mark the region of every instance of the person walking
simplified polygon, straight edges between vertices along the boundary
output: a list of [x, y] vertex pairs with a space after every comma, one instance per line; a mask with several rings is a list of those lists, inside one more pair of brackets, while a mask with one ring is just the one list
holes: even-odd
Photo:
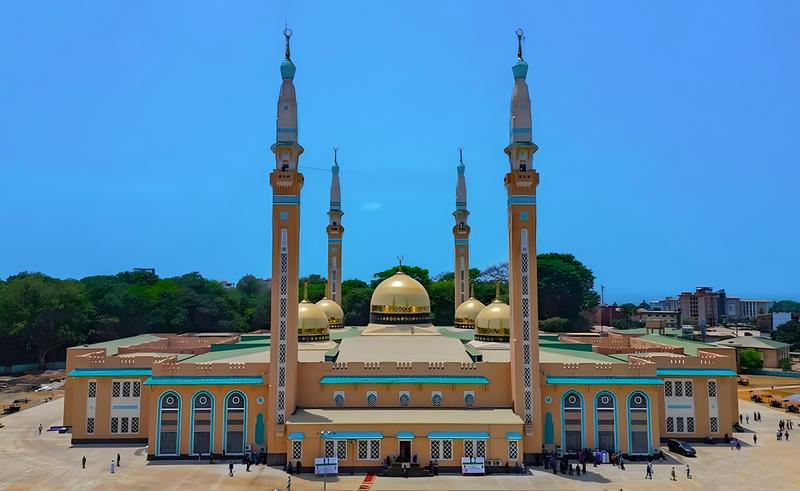
[[246, 472], [250, 472], [251, 462], [252, 462], [250, 457], [247, 457], [246, 460]]
[[743, 417], [741, 413], [739, 416], [740, 424], [744, 423], [743, 422]]
[[746, 424], [750, 425], [749, 424], [749, 415], [746, 415], [745, 420], [746, 420]]
[[754, 445], [757, 445], [757, 434], [754, 433], [753, 436], [753, 441]]
[[86, 463], [86, 458], [84, 455], [81, 460], [82, 465], [82, 469], [85, 469]]
[[38, 429], [38, 434], [41, 436], [43, 429], [43, 425], [41, 424], [39, 424]]
[[121, 457], [119, 453], [117, 453], [116, 458], [116, 463], [117, 467], [120, 467], [121, 461]]
[[691, 470], [690, 471], [690, 467], [687, 463], [686, 468], [686, 473], [687, 479], [692, 479]]
[[646, 467], [646, 479], [651, 479], [652, 481], [653, 475], [652, 463], [648, 463]]
[[676, 476], [676, 472], [675, 467], [672, 467], [671, 472], [671, 480], [673, 481], [677, 481]]
[[787, 431], [785, 431], [784, 436], [785, 440], [788, 441], [789, 439], [789, 432]]
[[229, 463], [229, 477], [233, 477], [234, 475], [233, 473], [234, 465], [233, 463]]
[[619, 465], [620, 469], [624, 471], [625, 470], [625, 466], [623, 457], [621, 456], [620, 455], [619, 461]]

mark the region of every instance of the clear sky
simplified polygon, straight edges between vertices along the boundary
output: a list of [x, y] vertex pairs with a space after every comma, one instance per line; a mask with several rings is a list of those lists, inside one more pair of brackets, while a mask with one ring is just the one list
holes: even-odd
[[790, 1], [646, 2], [510, 2], [84, 1], [6, 1], [0, 2], [0, 277], [31, 269], [62, 277], [112, 273], [136, 267], [155, 267], [163, 277], [197, 270], [210, 278], [234, 280], [247, 273], [270, 276], [271, 155], [285, 20], [292, 27], [303, 173], [301, 273], [325, 273], [330, 148], [338, 144], [345, 216], [344, 276], [364, 278], [393, 265], [397, 254], [436, 273], [452, 269], [452, 234], [457, 147], [464, 146], [470, 212], [472, 265], [481, 268], [508, 258], [504, 179], [516, 27], [524, 28], [537, 152], [534, 164], [540, 173], [538, 251], [572, 252], [595, 272], [610, 301], [650, 299], [706, 284], [748, 297], [800, 298], [798, 124], [800, 76], [800, 3]]

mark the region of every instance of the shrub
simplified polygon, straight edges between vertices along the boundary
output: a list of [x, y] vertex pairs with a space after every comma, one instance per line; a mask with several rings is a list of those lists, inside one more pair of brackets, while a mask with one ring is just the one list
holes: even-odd
[[740, 355], [740, 365], [742, 369], [761, 369], [763, 366], [763, 355], [755, 349], [751, 348], [747, 348], [742, 351]]

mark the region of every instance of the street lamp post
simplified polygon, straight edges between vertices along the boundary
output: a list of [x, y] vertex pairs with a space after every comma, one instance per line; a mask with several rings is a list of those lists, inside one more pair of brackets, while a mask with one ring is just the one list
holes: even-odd
[[325, 450], [325, 441], [326, 437], [330, 436], [332, 432], [324, 430], [320, 432], [320, 436], [322, 441], [323, 465], [323, 491], [326, 491], [327, 487], [327, 456]]

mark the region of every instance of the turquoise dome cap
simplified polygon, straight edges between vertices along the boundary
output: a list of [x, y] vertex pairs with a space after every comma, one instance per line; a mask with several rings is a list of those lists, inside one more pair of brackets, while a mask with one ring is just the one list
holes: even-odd
[[518, 78], [526, 78], [527, 73], [528, 69], [528, 64], [522, 59], [518, 59], [518, 61], [513, 65], [512, 70], [515, 79]]
[[296, 70], [295, 66], [291, 60], [284, 60], [281, 64], [280, 69], [282, 78], [292, 80], [295, 74]]

